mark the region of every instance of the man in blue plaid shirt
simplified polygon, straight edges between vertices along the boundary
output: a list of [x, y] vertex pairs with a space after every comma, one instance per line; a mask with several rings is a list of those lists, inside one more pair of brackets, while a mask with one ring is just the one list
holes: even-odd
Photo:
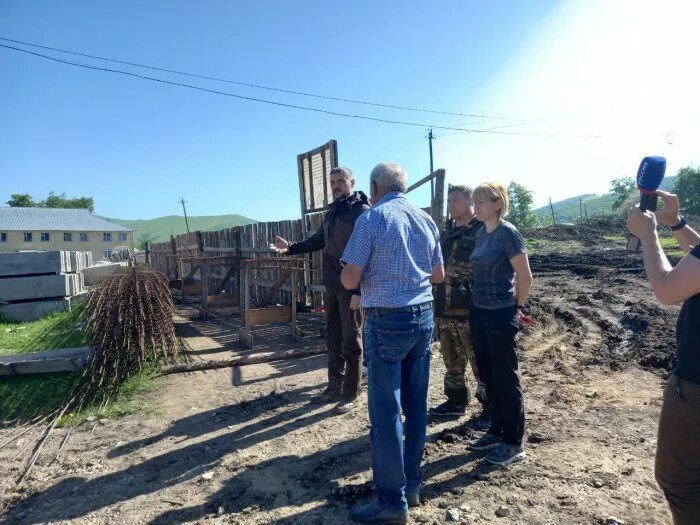
[[[372, 207], [357, 219], [352, 235], [341, 258], [344, 265], [340, 280], [347, 289], [361, 288], [361, 305], [365, 318], [364, 331], [365, 359], [368, 371], [368, 407], [371, 425], [370, 434], [373, 474], [378, 499], [368, 504], [354, 507], [351, 511], [352, 517], [360, 521], [379, 523], [408, 523], [408, 507], [420, 503], [421, 461], [424, 448], [427, 420], [427, 394], [429, 378], [430, 348], [433, 330], [432, 285], [444, 281], [444, 271], [438, 229], [430, 216], [406, 200], [407, 179], [405, 171], [398, 165], [386, 162], [375, 166], [370, 177]], [[401, 411], [405, 415], [405, 426], [401, 422]]]

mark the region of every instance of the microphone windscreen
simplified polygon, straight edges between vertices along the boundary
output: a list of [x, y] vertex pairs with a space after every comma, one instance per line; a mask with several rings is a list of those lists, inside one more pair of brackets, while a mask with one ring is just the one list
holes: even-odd
[[666, 158], [658, 156], [648, 156], [643, 159], [640, 165], [637, 175], [637, 188], [643, 193], [653, 193], [658, 189], [664, 177], [666, 166]]

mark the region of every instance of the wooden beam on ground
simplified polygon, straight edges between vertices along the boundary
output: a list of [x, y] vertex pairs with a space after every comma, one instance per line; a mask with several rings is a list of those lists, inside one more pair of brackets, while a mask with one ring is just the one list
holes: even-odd
[[271, 352], [239, 357], [227, 360], [213, 361], [207, 361], [177, 364], [161, 367], [159, 371], [161, 375], [225, 368], [255, 364], [266, 363], [326, 354], [325, 348], [317, 348], [307, 349], [294, 349], [283, 352]]

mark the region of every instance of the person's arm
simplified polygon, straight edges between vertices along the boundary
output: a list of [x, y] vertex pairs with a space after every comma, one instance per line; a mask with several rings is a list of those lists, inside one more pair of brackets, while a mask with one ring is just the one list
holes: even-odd
[[[681, 217], [679, 211], [679, 205], [677, 195], [666, 192], [661, 190], [657, 190], [657, 195], [662, 198], [664, 205], [662, 210], [655, 212], [656, 217], [659, 222], [669, 227], [677, 226], [681, 221]], [[689, 253], [692, 249], [700, 243], [700, 236], [687, 223], [685, 226], [672, 232], [673, 237], [675, 238], [681, 248], [685, 253]]]
[[363, 271], [364, 271], [364, 266], [358, 266], [350, 263], [346, 263], [341, 273], [340, 280], [344, 287], [348, 290], [354, 290], [359, 287]]
[[656, 216], [649, 212], [643, 212], [636, 206], [630, 210], [627, 224], [632, 234], [639, 238], [642, 244], [642, 254], [646, 274], [656, 298], [664, 305], [670, 305], [679, 303], [695, 295], [700, 293], [700, 247], [696, 246], [690, 253], [682, 258], [675, 268], [672, 267], [661, 247], [656, 230]]
[[287, 255], [303, 254], [308, 253], [322, 249], [325, 245], [324, 226], [323, 223], [314, 234], [308, 239], [290, 245], [287, 251]]
[[431, 275], [428, 281], [432, 284], [439, 284], [445, 281], [445, 277], [444, 262], [441, 248], [439, 231], [435, 223], [431, 219], [430, 224], [435, 244], [431, 254]]
[[525, 253], [521, 253], [511, 258], [510, 261], [515, 273], [516, 300], [517, 306], [524, 306], [529, 296], [530, 290], [532, 283], [532, 275], [527, 254]]
[[439, 284], [444, 282], [445, 276], [445, 272], [443, 264], [439, 264], [438, 266], [433, 266], [431, 275], [429, 280], [431, 284]]
[[362, 214], [356, 221], [350, 238], [341, 257], [341, 261], [344, 265], [340, 277], [341, 284], [348, 290], [356, 290], [360, 285], [362, 274], [372, 252], [372, 232], [369, 226], [366, 214]]

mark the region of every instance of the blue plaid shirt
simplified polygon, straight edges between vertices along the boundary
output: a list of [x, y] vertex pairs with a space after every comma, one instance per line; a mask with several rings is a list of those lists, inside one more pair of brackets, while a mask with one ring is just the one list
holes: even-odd
[[393, 308], [421, 304], [432, 300], [432, 288], [429, 281], [433, 267], [443, 264], [438, 230], [432, 218], [425, 212], [409, 203], [402, 192], [390, 192], [357, 219], [352, 235], [341, 258], [342, 262], [365, 268], [360, 282], [362, 297], [361, 304], [362, 308], [377, 307]]

